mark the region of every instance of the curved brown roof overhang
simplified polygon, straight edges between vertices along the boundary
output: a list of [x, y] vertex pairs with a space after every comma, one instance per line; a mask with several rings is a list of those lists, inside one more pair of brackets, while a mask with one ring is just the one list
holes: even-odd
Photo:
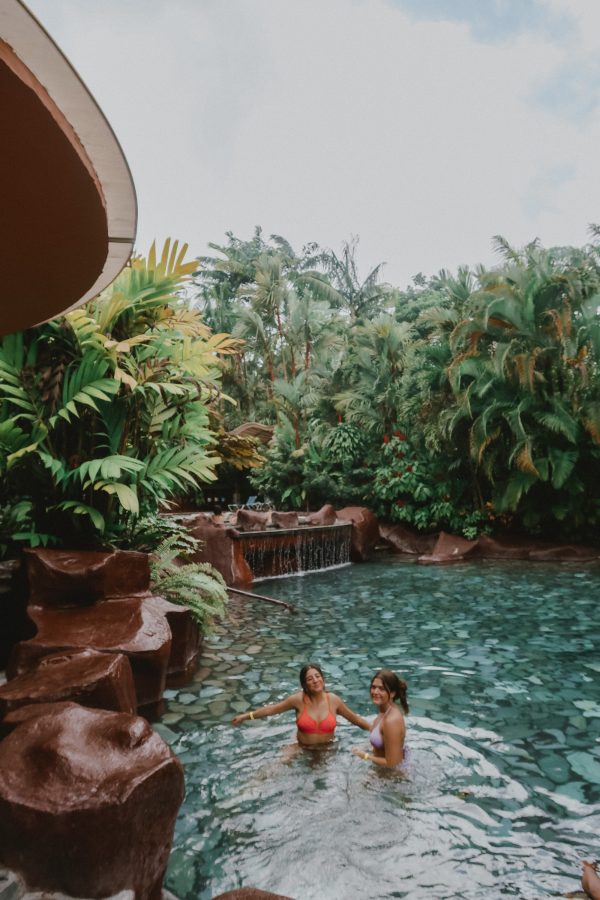
[[243, 423], [232, 430], [232, 434], [244, 437], [251, 437], [256, 439], [262, 444], [267, 445], [273, 437], [274, 431], [274, 426], [270, 426], [254, 422]]
[[85, 85], [47, 33], [19, 0], [1, 0], [0, 5], [0, 102], [1, 106], [0, 171], [0, 335], [27, 328], [67, 310], [96, 295], [116, 277], [131, 255], [138, 221], [135, 191], [128, 165], [112, 129]]

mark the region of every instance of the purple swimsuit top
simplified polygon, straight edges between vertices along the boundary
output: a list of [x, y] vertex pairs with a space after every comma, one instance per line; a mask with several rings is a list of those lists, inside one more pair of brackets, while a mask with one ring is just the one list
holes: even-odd
[[390, 707], [386, 711], [371, 729], [370, 734], [370, 742], [375, 749], [382, 750], [384, 746], [383, 738], [381, 732], [381, 725]]

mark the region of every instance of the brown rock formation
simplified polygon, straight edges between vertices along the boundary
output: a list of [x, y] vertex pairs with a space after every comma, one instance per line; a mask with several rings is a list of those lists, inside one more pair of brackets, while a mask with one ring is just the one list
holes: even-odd
[[167, 746], [144, 719], [130, 715], [62, 705], [51, 712], [25, 721], [0, 742], [0, 862], [22, 875], [29, 887], [50, 891], [60, 891], [76, 897], [100, 898], [131, 889], [139, 900], [159, 900], [171, 843], [176, 813], [183, 798], [184, 786], [182, 766]]
[[590, 561], [600, 558], [600, 550], [589, 546], [566, 544], [559, 544], [531, 550], [529, 554], [529, 559], [533, 561], [557, 561], [566, 562], [574, 560], [579, 561]]
[[212, 522], [200, 514], [188, 519], [188, 526], [191, 534], [202, 542], [202, 548], [193, 560], [200, 562], [208, 562], [218, 570], [228, 585], [242, 586], [252, 584], [253, 574], [244, 557], [243, 548], [240, 543], [234, 539], [237, 531]]
[[477, 541], [477, 546], [474, 550], [472, 555], [478, 557], [489, 559], [528, 559], [532, 550], [539, 548], [541, 545], [539, 541], [518, 539], [514, 538], [498, 538], [487, 535], [481, 535]]
[[0, 718], [17, 708], [31, 704], [44, 704], [59, 701], [74, 701], [89, 707], [132, 713], [136, 711], [136, 697], [131, 667], [126, 657], [121, 654], [102, 653], [90, 650], [53, 654], [43, 657], [34, 669], [12, 679], [0, 687]]
[[572, 544], [554, 544], [533, 538], [516, 536], [506, 536], [494, 537], [483, 534], [474, 541], [468, 541], [463, 538], [442, 532], [437, 536], [423, 535], [403, 525], [380, 524], [380, 535], [396, 552], [410, 554], [421, 553], [418, 562], [422, 564], [442, 564], [460, 561], [465, 558], [474, 559], [497, 559], [566, 562], [573, 560], [582, 561], [591, 561], [600, 558], [600, 548], [591, 546]]
[[161, 699], [164, 691], [171, 647], [171, 633], [165, 616], [140, 596], [126, 599], [97, 603], [93, 606], [65, 609], [45, 609], [30, 606], [29, 613], [38, 630], [34, 638], [16, 645], [6, 670], [11, 678], [30, 670], [41, 657], [57, 652], [91, 649], [114, 653], [123, 653], [128, 657], [133, 673], [138, 707], [155, 704]]
[[244, 509], [237, 510], [237, 522], [236, 526], [239, 531], [261, 531], [266, 530], [271, 521], [271, 513]]
[[379, 527], [377, 518], [371, 511], [363, 507], [347, 507], [336, 512], [338, 520], [352, 522], [351, 549], [351, 560], [356, 561], [366, 561], [379, 540]]
[[[275, 511], [268, 513], [240, 509], [237, 514], [238, 528], [224, 527], [208, 520], [202, 515], [187, 518], [187, 524], [193, 536], [202, 541], [202, 547], [195, 558], [199, 561], [211, 563], [222, 575], [228, 585], [242, 587], [251, 585], [254, 577], [288, 574], [297, 570], [296, 559], [310, 556], [313, 561], [324, 555], [319, 553], [320, 543], [331, 543], [331, 534], [327, 529], [332, 525], [351, 524], [352, 528], [351, 558], [358, 561], [366, 559], [379, 539], [379, 531], [376, 517], [367, 509], [359, 507], [348, 508], [336, 516], [335, 509], [329, 504], [305, 519], [308, 527], [299, 526], [298, 514]], [[253, 533], [265, 531], [270, 521], [278, 527], [271, 528], [267, 535], [257, 534], [255, 539]], [[285, 535], [285, 531], [298, 529], [296, 534]], [[346, 522], [340, 522], [343, 513]]]
[[324, 504], [318, 511], [311, 513], [306, 516], [306, 524], [313, 526], [327, 526], [335, 524], [337, 518], [337, 514], [335, 508], [332, 504]]
[[527, 559], [533, 561], [543, 561], [566, 562], [573, 560], [582, 561], [589, 561], [600, 558], [600, 548], [575, 544], [555, 544], [528, 537], [493, 537], [486, 535], [481, 535], [478, 539], [477, 546], [473, 555], [483, 558], [492, 559]]
[[295, 528], [299, 527], [298, 513], [294, 511], [286, 512], [273, 511], [270, 513], [271, 519], [271, 526], [282, 529]]
[[0, 721], [0, 739], [11, 732], [22, 723], [47, 714], [58, 714], [64, 709], [77, 708], [81, 705], [70, 701], [62, 701], [54, 703], [37, 703], [26, 706], [21, 706], [7, 713], [5, 717]]
[[151, 606], [160, 614], [164, 615], [171, 631], [172, 640], [167, 672], [167, 685], [172, 686], [186, 682], [195, 669], [201, 645], [201, 637], [199, 628], [189, 608], [171, 602], [160, 596], [153, 596], [145, 599], [145, 604]]
[[150, 583], [149, 560], [147, 554], [130, 551], [95, 552], [38, 549], [25, 551], [29, 586], [29, 605], [44, 607], [88, 606], [101, 599], [121, 597], [130, 597], [148, 592]]
[[446, 564], [461, 561], [475, 549], [477, 545], [477, 541], [469, 541], [461, 537], [450, 535], [442, 531], [440, 534], [430, 555], [425, 555], [418, 558], [417, 562], [421, 564]]
[[[189, 609], [149, 594], [150, 576], [148, 554], [124, 551], [106, 552], [78, 552], [31, 550], [25, 555], [32, 594], [27, 613], [38, 630], [35, 637], [15, 648], [8, 664], [9, 675], [14, 676], [28, 670], [42, 656], [57, 651], [91, 648], [104, 652], [124, 652], [129, 658], [133, 669], [139, 706], [158, 708], [168, 673], [171, 680], [182, 683], [191, 676], [196, 663], [200, 641], [199, 630]], [[103, 704], [106, 708], [115, 708], [115, 702]]]
[[241, 888], [223, 893], [213, 898], [213, 900], [291, 900], [293, 899], [283, 895], [273, 893], [250, 887], [251, 888]]
[[393, 524], [379, 523], [379, 527], [380, 537], [389, 544], [391, 548], [397, 552], [413, 555], [431, 554], [437, 540], [437, 534], [427, 535], [417, 532], [403, 524]]

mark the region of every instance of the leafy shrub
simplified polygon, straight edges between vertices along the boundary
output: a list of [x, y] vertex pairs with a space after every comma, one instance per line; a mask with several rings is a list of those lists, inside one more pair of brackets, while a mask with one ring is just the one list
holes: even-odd
[[489, 530], [488, 515], [471, 507], [465, 500], [466, 487], [461, 480], [442, 468], [444, 462], [425, 452], [418, 453], [404, 432], [398, 430], [391, 437], [386, 435], [382, 448], [382, 460], [375, 470], [373, 483], [374, 511], [381, 517], [390, 521], [402, 521], [422, 531], [445, 529], [471, 539], [481, 532]]
[[109, 546], [134, 533], [138, 518], [157, 511], [159, 503], [215, 479], [214, 469], [220, 458], [213, 452], [215, 438], [209, 427], [208, 403], [220, 397], [220, 355], [237, 352], [238, 343], [225, 335], [211, 335], [197, 311], [191, 309], [178, 293], [197, 264], [183, 262], [186, 248], [167, 243], [159, 260], [152, 247], [148, 260], [136, 258], [103, 295], [82, 307], [28, 331], [3, 337], [0, 348], [0, 504], [28, 503], [28, 521], [24, 527], [25, 507], [18, 507], [21, 518], [4, 547], [29, 539], [31, 545], [54, 539], [74, 548]]
[[51, 535], [34, 531], [32, 514], [33, 506], [31, 500], [21, 500], [15, 503], [8, 503], [0, 507], [0, 560], [13, 557], [19, 552], [20, 547], [25, 546], [35, 547], [52, 545], [57, 540]]
[[250, 479], [254, 488], [269, 498], [280, 509], [314, 509], [328, 502], [340, 506], [364, 502], [372, 477], [372, 470], [362, 461], [368, 445], [361, 430], [353, 425], [343, 423], [334, 428], [314, 423], [311, 439], [296, 449], [294, 431], [284, 423], [277, 427], [263, 468], [254, 471]]

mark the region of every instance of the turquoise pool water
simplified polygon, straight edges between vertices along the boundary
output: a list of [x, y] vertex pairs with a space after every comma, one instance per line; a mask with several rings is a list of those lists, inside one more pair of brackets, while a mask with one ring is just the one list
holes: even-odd
[[[600, 856], [600, 568], [519, 563], [475, 563], [443, 568], [421, 567], [392, 558], [322, 573], [264, 582], [256, 589], [298, 605], [296, 617], [272, 605], [248, 601], [232, 603], [229, 618], [209, 640], [195, 683], [169, 695], [168, 711], [158, 727], [186, 766], [187, 795], [178, 820], [166, 885], [182, 900], [204, 900], [243, 884], [304, 900], [346, 900], [350, 898], [400, 898], [440, 900], [512, 897], [535, 900], [578, 888], [579, 860]], [[370, 717], [369, 680], [382, 664], [403, 674], [409, 683], [408, 741], [414, 754], [408, 778], [376, 769], [350, 754], [351, 746], [365, 744], [364, 733], [341, 720], [335, 745], [327, 752], [289, 751], [295, 730], [292, 713], [232, 728], [228, 722], [235, 712], [272, 702], [297, 688], [297, 671], [307, 659], [322, 663], [329, 686], [357, 711]]]

